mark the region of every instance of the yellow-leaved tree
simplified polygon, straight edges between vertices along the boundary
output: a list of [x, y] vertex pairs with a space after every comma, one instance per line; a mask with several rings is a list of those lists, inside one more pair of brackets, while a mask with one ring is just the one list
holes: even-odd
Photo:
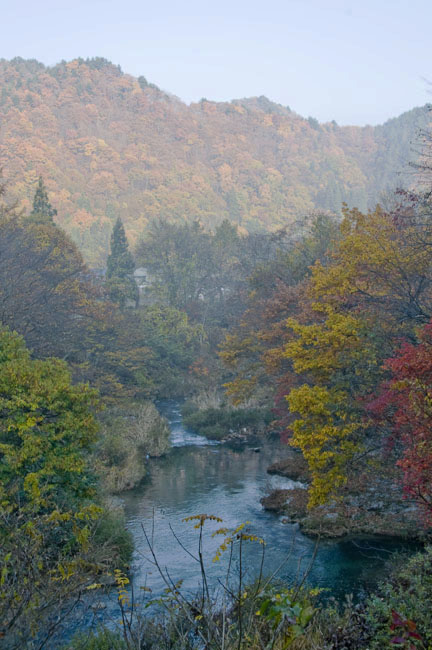
[[1, 635], [10, 647], [17, 647], [45, 628], [46, 635], [56, 627], [46, 623], [54, 606], [60, 609], [69, 598], [94, 580], [93, 574], [108, 566], [109, 554], [103, 561], [103, 550], [99, 555], [99, 565], [94, 567], [95, 557], [91, 549], [91, 537], [102, 511], [97, 502], [95, 478], [90, 469], [90, 452], [98, 431], [93, 411], [97, 407], [96, 394], [84, 384], [73, 386], [65, 362], [55, 359], [37, 360], [31, 358], [22, 338], [6, 329], [0, 329], [0, 607]]
[[415, 326], [428, 320], [431, 310], [431, 286], [432, 278], [431, 259], [427, 247], [418, 245], [419, 223], [413, 218], [401, 219], [378, 208], [373, 212], [363, 214], [357, 210], [345, 209], [341, 229], [341, 237], [327, 265], [317, 262], [313, 268], [307, 292], [311, 312], [307, 318], [286, 321], [294, 337], [280, 349], [281, 355], [290, 361], [299, 383], [287, 391], [286, 397], [291, 415], [291, 445], [300, 448], [308, 463], [312, 478], [309, 506], [315, 506], [338, 496], [349, 478], [362, 470], [364, 463], [381, 446], [379, 435], [368, 414], [367, 403], [384, 374], [381, 362], [390, 355], [400, 337], [414, 336]]

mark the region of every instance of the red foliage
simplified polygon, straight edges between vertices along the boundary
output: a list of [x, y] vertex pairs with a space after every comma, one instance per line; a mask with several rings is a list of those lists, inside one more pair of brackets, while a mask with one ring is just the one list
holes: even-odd
[[427, 524], [432, 525], [432, 321], [419, 331], [419, 344], [404, 343], [395, 355], [385, 362], [385, 366], [392, 374], [391, 380], [383, 386], [381, 394], [370, 406], [373, 413], [383, 421], [389, 422], [392, 433], [390, 438], [393, 443], [402, 445], [402, 455], [398, 463], [403, 472], [405, 494], [414, 499], [423, 507]]
[[422, 638], [417, 631], [417, 627], [415, 622], [409, 619], [404, 619], [394, 610], [392, 610], [392, 622], [390, 626], [390, 630], [397, 633], [397, 636], [393, 637], [390, 642], [393, 645], [401, 645], [410, 650], [416, 650], [416, 646], [410, 641], [414, 639], [422, 641]]

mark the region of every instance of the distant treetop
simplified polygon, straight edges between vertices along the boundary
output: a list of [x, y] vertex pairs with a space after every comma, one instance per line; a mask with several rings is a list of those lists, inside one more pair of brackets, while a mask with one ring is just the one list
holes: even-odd
[[40, 176], [38, 182], [37, 188], [33, 200], [33, 208], [30, 216], [35, 217], [42, 220], [53, 221], [53, 217], [57, 216], [57, 210], [53, 208], [49, 200], [48, 195], [42, 176]]

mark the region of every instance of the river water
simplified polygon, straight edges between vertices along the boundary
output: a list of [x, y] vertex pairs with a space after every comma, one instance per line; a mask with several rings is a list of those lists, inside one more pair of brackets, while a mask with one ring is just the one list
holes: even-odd
[[[223, 519], [223, 523], [207, 522], [204, 528], [204, 555], [209, 584], [216, 588], [225, 576], [228, 554], [222, 554], [221, 561], [216, 563], [211, 560], [224, 537], [210, 535], [221, 525], [232, 528], [247, 521], [251, 532], [266, 540], [264, 572], [268, 576], [279, 567], [278, 577], [291, 584], [299, 581], [308, 567], [307, 584], [324, 589], [322, 597], [331, 596], [341, 599], [348, 593], [357, 598], [374, 586], [385, 573], [385, 562], [395, 550], [413, 550], [413, 546], [392, 541], [367, 540], [321, 541], [317, 547], [315, 541], [301, 534], [296, 524], [284, 524], [278, 516], [262, 509], [259, 499], [275, 487], [288, 488], [298, 484], [282, 477], [269, 476], [266, 471], [270, 464], [285, 457], [288, 449], [278, 440], [267, 441], [258, 453], [248, 446], [235, 447], [210, 441], [185, 429], [182, 423], [179, 401], [168, 400], [158, 403], [158, 409], [170, 422], [172, 449], [165, 457], [148, 460], [148, 477], [139, 487], [122, 495], [129, 530], [133, 533], [135, 548], [131, 572], [135, 603], [159, 595], [166, 585], [154, 566], [144, 532], [153, 543], [158, 562], [166, 577], [174, 582], [183, 581], [183, 589], [196, 594], [200, 584], [200, 567], [187, 551], [196, 555], [198, 535], [193, 522], [183, 522], [185, 518], [200, 514], [215, 515]], [[93, 592], [76, 607], [74, 615], [47, 646], [50, 650], [59, 647], [59, 637], [64, 644], [76, 632], [104, 625], [115, 629], [120, 621], [117, 593], [115, 589], [103, 594]], [[242, 562], [251, 580], [256, 576], [261, 563], [262, 546], [257, 543], [246, 543]], [[233, 575], [235, 580], [239, 559], [234, 556]], [[151, 593], [141, 591], [141, 587], [151, 587]]]
[[[321, 541], [316, 550], [315, 541], [301, 534], [296, 524], [284, 524], [278, 516], [262, 509], [259, 499], [275, 487], [287, 488], [296, 484], [286, 478], [267, 475], [267, 466], [286, 456], [286, 447], [278, 440], [269, 441], [258, 453], [248, 446], [236, 447], [212, 442], [187, 430], [182, 425], [179, 402], [171, 399], [158, 403], [159, 410], [170, 422], [173, 448], [164, 458], [149, 460], [149, 476], [140, 487], [123, 495], [128, 527], [134, 536], [135, 550], [132, 570], [134, 586], [148, 586], [156, 593], [164, 587], [163, 580], [148, 560], [150, 555], [144, 532], [151, 538], [160, 564], [174, 582], [182, 579], [184, 588], [193, 591], [199, 586], [199, 566], [175, 538], [171, 527], [183, 546], [193, 554], [197, 551], [198, 532], [192, 523], [182, 521], [188, 517], [201, 514], [215, 515], [223, 519], [223, 524], [210, 522], [205, 525], [204, 550], [209, 580], [214, 586], [223, 575], [226, 565], [224, 555], [219, 563], [211, 562], [216, 550], [223, 538], [210, 536], [220, 526], [235, 527], [246, 521], [252, 533], [266, 540], [264, 571], [268, 574], [282, 564], [279, 575], [282, 579], [293, 582], [308, 568], [315, 551], [315, 558], [307, 578], [309, 584], [323, 588], [336, 597], [349, 593], [360, 595], [363, 590], [375, 585], [383, 571], [385, 561], [394, 550], [402, 549], [403, 545], [396, 542], [371, 540]], [[260, 564], [262, 546], [256, 543], [247, 543], [245, 550], [245, 564], [252, 579]]]

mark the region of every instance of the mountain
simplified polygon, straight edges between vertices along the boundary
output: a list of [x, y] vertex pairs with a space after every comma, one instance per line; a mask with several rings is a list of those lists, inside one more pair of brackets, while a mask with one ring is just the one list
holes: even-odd
[[374, 204], [383, 192], [408, 180], [407, 164], [413, 156], [411, 146], [419, 129], [428, 125], [428, 106], [414, 109], [377, 127], [338, 126], [335, 122], [321, 124], [313, 118], [305, 119], [289, 109], [262, 97], [218, 103], [204, 99], [189, 106], [141, 77], [134, 78], [104, 59], [75, 60], [48, 67], [36, 61], [17, 58], [10, 61], [0, 60], [0, 164], [8, 184], [9, 196], [29, 208], [38, 176], [42, 174], [48, 188], [51, 202], [59, 210], [57, 220], [73, 237], [90, 263], [97, 266], [105, 262], [111, 229], [117, 217], [122, 217], [131, 243], [135, 242], [150, 218], [165, 217], [182, 220], [197, 218], [210, 227], [228, 217], [239, 225], [241, 230], [273, 229], [293, 221], [296, 217], [316, 209], [339, 211], [342, 201], [363, 209]]

